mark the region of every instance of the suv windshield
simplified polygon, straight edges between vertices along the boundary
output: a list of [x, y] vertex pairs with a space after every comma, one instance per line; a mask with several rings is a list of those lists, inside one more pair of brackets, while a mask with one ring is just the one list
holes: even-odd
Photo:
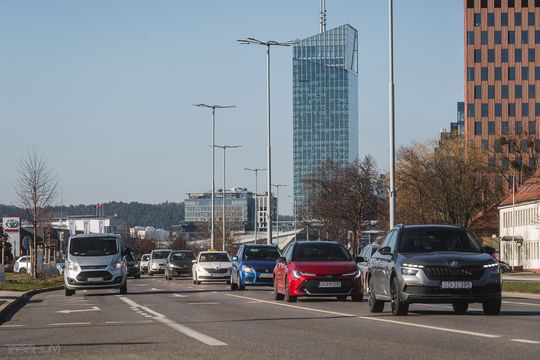
[[341, 244], [329, 243], [324, 243], [316, 242], [318, 243], [298, 244], [295, 248], [292, 260], [297, 261], [350, 261], [351, 257], [345, 248]]
[[404, 253], [422, 253], [450, 251], [455, 252], [468, 252], [481, 253], [481, 247], [474, 237], [468, 231], [453, 229], [406, 229], [402, 231], [399, 252]]
[[223, 253], [206, 253], [200, 255], [199, 262], [228, 262], [230, 261], [227, 254]]
[[267, 247], [246, 247], [244, 251], [244, 260], [275, 260], [279, 257], [279, 253], [275, 247], [271, 247], [265, 246]]
[[170, 260], [191, 260], [195, 259], [193, 253], [189, 252], [173, 252], [170, 256]]
[[166, 259], [168, 256], [170, 252], [171, 251], [155, 251], [154, 253], [153, 251], [152, 258], [155, 259]]
[[115, 237], [83, 237], [79, 238], [71, 238], [69, 247], [71, 255], [80, 256], [95, 256], [112, 255], [118, 253], [117, 238]]

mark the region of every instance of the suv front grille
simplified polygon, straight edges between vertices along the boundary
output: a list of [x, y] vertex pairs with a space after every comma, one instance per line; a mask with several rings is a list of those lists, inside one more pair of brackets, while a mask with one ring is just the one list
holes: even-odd
[[484, 273], [484, 269], [482, 265], [478, 266], [474, 265], [472, 266], [466, 266], [459, 268], [452, 268], [445, 266], [426, 266], [424, 269], [425, 274], [430, 280], [453, 281], [473, 280], [477, 280], [482, 277]]
[[112, 275], [110, 272], [106, 271], [84, 271], [86, 272], [81, 272], [77, 277], [78, 282], [79, 281], [87, 281], [88, 278], [103, 278], [103, 280], [108, 281], [112, 279]]
[[434, 287], [417, 285], [407, 285], [404, 290], [407, 293], [411, 295], [487, 295], [500, 292], [501, 288], [499, 284], [491, 284], [483, 286], [478, 287], [474, 287], [471, 289], [443, 289], [438, 287]]
[[88, 266], [80, 266], [82, 270], [83, 269], [106, 269], [108, 265], [92, 265]]

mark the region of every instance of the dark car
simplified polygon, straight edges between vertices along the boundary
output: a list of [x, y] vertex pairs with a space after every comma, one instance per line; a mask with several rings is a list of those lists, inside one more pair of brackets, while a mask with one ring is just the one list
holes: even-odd
[[410, 303], [451, 303], [456, 313], [465, 313], [470, 303], [482, 303], [484, 314], [495, 315], [501, 311], [501, 277], [499, 264], [490, 256], [494, 249], [487, 247], [482, 247], [471, 232], [458, 226], [442, 225], [420, 225], [406, 226], [400, 225], [390, 231], [381, 246], [369, 261], [369, 306], [371, 312], [383, 312], [385, 302], [391, 302], [393, 315], [407, 315]]
[[174, 277], [183, 276], [192, 276], [192, 261], [195, 260], [195, 256], [191, 250], [172, 250], [167, 258], [165, 265], [165, 279], [170, 280]]
[[242, 290], [247, 286], [272, 286], [273, 282], [273, 271], [280, 254], [276, 245], [245, 244], [240, 247], [236, 256], [233, 256], [231, 270], [231, 282], [230, 284], [231, 290]]
[[131, 251], [127, 250], [124, 257], [127, 268], [127, 277], [133, 277], [136, 279], [140, 279], [141, 274], [140, 271], [139, 263], [134, 255]]
[[368, 289], [368, 278], [369, 270], [368, 272], [369, 261], [373, 255], [377, 250], [379, 248], [379, 244], [375, 243], [370, 243], [362, 249], [358, 258], [357, 265], [359, 271], [359, 275], [363, 280], [364, 288], [364, 292], [367, 293]]

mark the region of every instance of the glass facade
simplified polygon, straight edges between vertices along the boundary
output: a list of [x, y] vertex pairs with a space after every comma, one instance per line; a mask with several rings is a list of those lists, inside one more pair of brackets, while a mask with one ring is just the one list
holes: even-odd
[[293, 155], [294, 195], [300, 203], [308, 197], [302, 181], [317, 171], [326, 159], [345, 164], [351, 162], [358, 157], [358, 31], [347, 24], [299, 41], [293, 48]]

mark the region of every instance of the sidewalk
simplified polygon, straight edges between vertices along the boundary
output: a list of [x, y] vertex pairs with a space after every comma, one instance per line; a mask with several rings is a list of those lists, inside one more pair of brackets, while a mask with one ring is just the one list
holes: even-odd
[[502, 276], [504, 282], [504, 280], [511, 281], [523, 281], [540, 282], [540, 273], [522, 272], [518, 272], [520, 273], [504, 273]]
[[20, 291], [0, 291], [0, 299], [7, 302], [0, 304], [0, 322], [4, 314], [9, 312], [12, 308], [17, 306], [21, 302], [31, 297], [35, 294], [48, 291], [60, 290], [64, 288], [64, 286], [59, 286], [32, 290], [24, 292]]

